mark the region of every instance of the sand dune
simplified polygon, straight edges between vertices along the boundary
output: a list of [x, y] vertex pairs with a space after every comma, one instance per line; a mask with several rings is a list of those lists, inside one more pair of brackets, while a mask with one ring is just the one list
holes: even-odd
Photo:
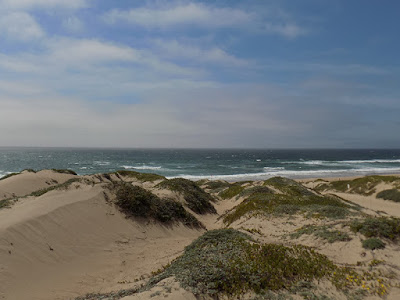
[[0, 200], [17, 196], [19, 197], [27, 195], [37, 190], [63, 183], [69, 179], [76, 177], [75, 175], [58, 173], [51, 170], [43, 170], [36, 173], [25, 171], [18, 175], [7, 178], [0, 181]]
[[[219, 196], [222, 189], [210, 189], [205, 182], [202, 186], [216, 198], [214, 205], [218, 214], [211, 213], [200, 215], [189, 209], [182, 193], [158, 187], [159, 181], [144, 181], [112, 175], [91, 175], [83, 177], [46, 171], [35, 173], [26, 172], [0, 181], [1, 194], [19, 196], [17, 201], [7, 208], [0, 209], [0, 299], [22, 300], [27, 299], [72, 299], [90, 293], [99, 293], [104, 296], [86, 299], [107, 299], [106, 294], [122, 290], [136, 290], [150, 278], [152, 274], [182, 254], [186, 246], [206, 231], [189, 227], [177, 222], [170, 224], [163, 224], [152, 219], [127, 217], [115, 204], [115, 196], [109, 186], [110, 182], [129, 181], [134, 185], [143, 187], [161, 197], [166, 197], [183, 204], [186, 210], [191, 213], [210, 230], [228, 227], [248, 233], [261, 243], [272, 243], [286, 245], [300, 244], [312, 247], [339, 265], [349, 264], [367, 270], [372, 260], [382, 261], [381, 270], [400, 275], [400, 248], [395, 242], [388, 242], [385, 249], [372, 251], [363, 249], [360, 242], [365, 238], [359, 234], [350, 231], [346, 220], [317, 217], [305, 214], [287, 215], [246, 214], [230, 223], [226, 223], [225, 217], [231, 213], [246, 199], [248, 194], [239, 192], [263, 186], [263, 182], [247, 183], [238, 188], [238, 194], [224, 199]], [[325, 190], [323, 194], [336, 194], [344, 199], [361, 206], [361, 211], [370, 215], [384, 215], [400, 217], [400, 203], [375, 198], [379, 191], [393, 187], [388, 183], [378, 185], [374, 194], [367, 196], [354, 193]], [[197, 299], [190, 291], [183, 289], [174, 277], [169, 277], [147, 289], [122, 298], [127, 300], [152, 299]], [[347, 241], [328, 242], [314, 234], [302, 234], [293, 239], [293, 234], [309, 227], [327, 228], [348, 234], [352, 239]], [[344, 294], [333, 287], [321, 283], [318, 288], [319, 293], [325, 293], [335, 299], [345, 299]], [[400, 292], [398, 288], [392, 287], [386, 299], [398, 299]], [[23, 196], [51, 186], [56, 187], [39, 196]], [[321, 181], [308, 180], [304, 184], [312, 188], [316, 187]], [[65, 186], [57, 186], [72, 178], [80, 179]], [[268, 186], [273, 193], [282, 193], [276, 186]], [[367, 299], [375, 299], [373, 295], [366, 295]], [[357, 218], [349, 214], [348, 219]]]
[[[189, 229], [183, 226], [165, 227], [155, 224], [148, 224], [127, 219], [119, 210], [105, 200], [103, 186], [75, 183], [67, 190], [55, 190], [36, 198], [30, 197], [20, 200], [9, 209], [0, 210], [0, 299], [72, 299], [80, 295], [94, 291], [101, 292], [122, 288], [136, 279], [148, 275], [180, 254], [184, 247], [203, 231]], [[17, 178], [24, 175], [14, 176], [21, 183], [25, 178]], [[36, 180], [41, 183], [42, 176]], [[27, 180], [33, 181], [30, 175]]]

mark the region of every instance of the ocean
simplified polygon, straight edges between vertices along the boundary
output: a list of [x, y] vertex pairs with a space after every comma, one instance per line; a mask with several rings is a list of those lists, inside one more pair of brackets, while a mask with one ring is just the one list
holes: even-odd
[[254, 150], [244, 149], [119, 149], [57, 148], [18, 148], [2, 147], [0, 151], [0, 177], [13, 172], [19, 172], [24, 169], [70, 169], [81, 175], [88, 174], [113, 172], [119, 170], [129, 170], [148, 173], [156, 173], [170, 178], [181, 177], [193, 180], [198, 180], [206, 178], [232, 181], [247, 180], [262, 180], [275, 176], [282, 176], [290, 178], [313, 178], [354, 176], [374, 174], [391, 174], [400, 173], [400, 149], [383, 150], [379, 149], [337, 149], [333, 150], [323, 149], [289, 149]]

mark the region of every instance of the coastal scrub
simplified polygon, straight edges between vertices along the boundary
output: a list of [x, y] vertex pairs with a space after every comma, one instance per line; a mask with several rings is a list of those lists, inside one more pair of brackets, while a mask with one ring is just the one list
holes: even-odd
[[189, 208], [196, 213], [201, 214], [212, 213], [216, 213], [215, 209], [211, 202], [215, 199], [209, 194], [202, 189], [194, 182], [186, 179], [180, 178], [176, 178], [168, 180], [164, 180], [155, 187], [168, 189], [182, 194]]
[[161, 199], [156, 195], [144, 188], [127, 183], [120, 183], [115, 187], [116, 191], [116, 204], [127, 214], [136, 217], [147, 218], [151, 218], [157, 221], [168, 224], [176, 222], [180, 222], [187, 226], [197, 228], [204, 227], [194, 216], [185, 210], [182, 204], [169, 199]]
[[289, 247], [277, 244], [263, 244], [256, 242], [248, 235], [232, 229], [221, 229], [209, 231], [185, 248], [184, 254], [171, 263], [165, 270], [150, 280], [147, 287], [153, 286], [164, 279], [173, 276], [179, 281], [184, 288], [189, 289], [197, 296], [206, 295], [217, 298], [220, 294], [230, 297], [237, 297], [250, 291], [260, 294], [269, 291], [287, 290], [300, 282], [310, 282], [324, 278], [332, 281], [335, 285], [343, 287], [345, 283], [345, 277], [346, 271], [339, 268], [325, 256], [316, 252], [310, 247], [295, 245]]

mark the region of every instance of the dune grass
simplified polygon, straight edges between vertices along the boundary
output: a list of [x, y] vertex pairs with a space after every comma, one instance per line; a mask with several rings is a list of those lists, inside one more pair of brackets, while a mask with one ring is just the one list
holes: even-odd
[[80, 182], [80, 178], [72, 178], [63, 183], [42, 189], [35, 191], [28, 195], [28, 196], [32, 196], [37, 197], [41, 196], [47, 193], [48, 192], [55, 190], [67, 189], [71, 184], [76, 182]]
[[180, 178], [176, 178], [168, 180], [164, 180], [155, 187], [167, 189], [178, 192], [182, 194], [189, 208], [196, 213], [200, 214], [217, 213], [212, 203], [214, 199], [211, 195], [207, 193], [202, 189], [194, 182], [186, 179]]
[[313, 194], [308, 196], [296, 196], [284, 194], [254, 193], [236, 207], [230, 212], [224, 216], [223, 220], [226, 225], [231, 224], [242, 217], [246, 216], [263, 215], [267, 216], [270, 215], [292, 215], [302, 213], [307, 217], [342, 219], [351, 214], [351, 206], [345, 203], [338, 198], [329, 195], [323, 196]]
[[72, 170], [68, 169], [50, 169], [53, 171], [57, 173], [64, 174], [77, 175], [77, 173]]
[[217, 195], [223, 199], [231, 199], [237, 196], [245, 189], [241, 184], [242, 183], [234, 183], [236, 184], [231, 184], [228, 188], [220, 192], [220, 193]]
[[134, 171], [122, 170], [120, 170], [114, 173], [121, 175], [120, 176], [135, 178], [140, 181], [145, 182], [152, 182], [160, 180], [164, 180], [167, 179], [163, 176], [157, 174], [149, 173], [142, 173]]
[[395, 176], [384, 176], [374, 175], [372, 176], [367, 176], [350, 180], [345, 180], [333, 181], [329, 183], [324, 183], [317, 186], [314, 190], [321, 191], [332, 190], [340, 192], [346, 192], [364, 195], [366, 196], [374, 194], [376, 191], [376, 186], [381, 183], [391, 183], [400, 184], [400, 178]]
[[352, 239], [351, 238], [348, 233], [342, 231], [329, 229], [331, 228], [327, 226], [321, 226], [309, 225], [303, 227], [299, 229], [295, 232], [291, 234], [290, 233], [290, 237], [294, 239], [300, 237], [305, 234], [309, 235], [313, 235], [317, 237], [327, 241], [327, 242], [332, 243], [340, 241], [349, 241]]
[[135, 217], [146, 218], [151, 218], [157, 221], [167, 224], [178, 222], [180, 222], [187, 226], [197, 228], [202, 228], [203, 226], [194, 216], [185, 210], [182, 204], [169, 199], [160, 199], [158, 196], [143, 188], [138, 186], [134, 186], [128, 183], [120, 183], [115, 186], [116, 196], [116, 204], [127, 214]]

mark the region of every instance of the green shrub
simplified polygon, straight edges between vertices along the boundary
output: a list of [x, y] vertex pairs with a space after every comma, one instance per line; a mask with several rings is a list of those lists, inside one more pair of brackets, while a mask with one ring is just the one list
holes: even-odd
[[118, 170], [120, 171], [114, 172], [122, 176], [127, 177], [132, 177], [138, 179], [139, 181], [146, 182], [153, 182], [159, 180], [163, 180], [167, 179], [163, 176], [157, 174], [149, 173], [141, 173], [134, 171], [122, 170]]
[[121, 184], [118, 188], [116, 192], [117, 201], [116, 204], [120, 207], [126, 212], [134, 216], [147, 218], [153, 213], [152, 209], [154, 209], [154, 204], [161, 201], [156, 195], [145, 189], [138, 186], [134, 186], [130, 184]]
[[378, 198], [380, 198], [386, 200], [390, 200], [396, 202], [400, 202], [400, 191], [397, 189], [387, 189], [389, 190], [384, 190], [380, 192], [375, 196]]
[[385, 248], [385, 243], [380, 240], [381, 239], [375, 238], [368, 238], [370, 239], [363, 240], [362, 243], [362, 247], [366, 249], [373, 250], [377, 249], [381, 249]]
[[196, 296], [207, 295], [217, 298], [222, 293], [234, 298], [248, 291], [259, 293], [266, 291], [276, 291], [282, 289], [287, 289], [301, 281], [311, 281], [329, 277], [337, 268], [326, 256], [319, 254], [309, 247], [296, 245], [290, 247], [274, 244], [260, 244], [255, 242], [246, 234], [230, 229], [210, 230], [186, 248], [184, 254], [173, 262], [165, 271], [150, 280], [149, 285], [151, 286], [164, 279], [174, 275], [184, 288], [189, 288]]
[[182, 204], [169, 199], [160, 199], [158, 196], [143, 188], [138, 186], [134, 186], [128, 183], [121, 183], [116, 186], [116, 196], [117, 200], [116, 203], [126, 214], [137, 217], [148, 218], [152, 218], [163, 223], [181, 222], [187, 226], [199, 228], [203, 226], [195, 217], [183, 208]]
[[201, 214], [212, 213], [216, 213], [215, 209], [211, 202], [214, 201], [213, 197], [200, 188], [195, 182], [186, 179], [180, 178], [173, 178], [175, 179], [165, 180], [158, 184], [157, 187], [164, 188], [181, 193], [182, 193], [187, 205], [190, 209], [196, 213]]
[[362, 220], [357, 220], [353, 221], [350, 225], [351, 230], [355, 232], [359, 232], [368, 238], [373, 237], [377, 237], [386, 238], [392, 240], [397, 240], [400, 236], [400, 219], [396, 218], [379, 217], [379, 218], [369, 217]]

